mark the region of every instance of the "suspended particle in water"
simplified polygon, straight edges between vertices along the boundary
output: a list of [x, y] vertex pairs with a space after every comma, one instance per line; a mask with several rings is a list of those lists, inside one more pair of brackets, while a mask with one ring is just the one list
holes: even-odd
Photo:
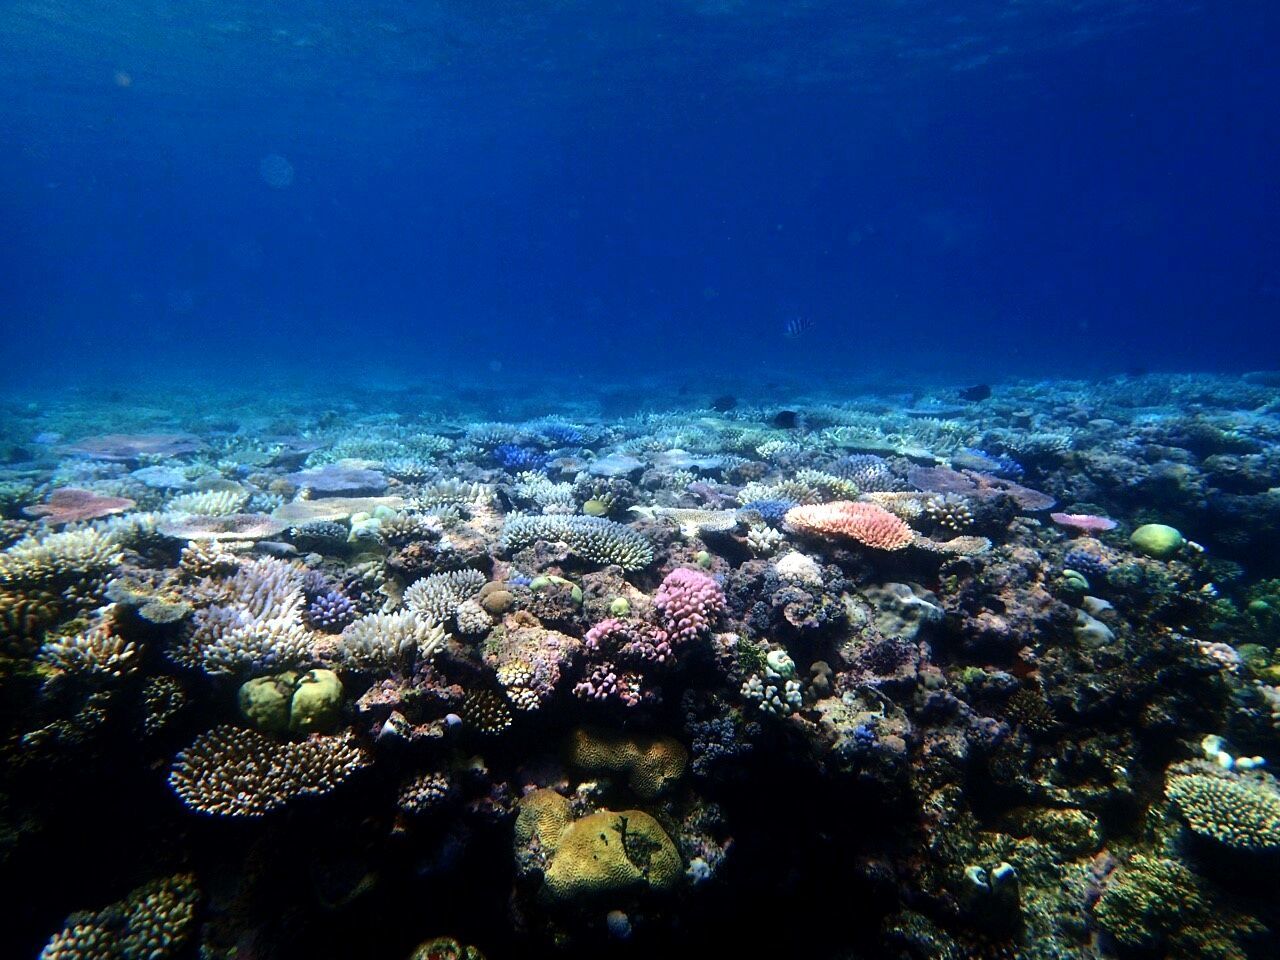
[[274, 189], [285, 189], [293, 185], [295, 174], [294, 168], [286, 158], [278, 154], [273, 153], [265, 156], [260, 160], [259, 167], [260, 176], [266, 184]]

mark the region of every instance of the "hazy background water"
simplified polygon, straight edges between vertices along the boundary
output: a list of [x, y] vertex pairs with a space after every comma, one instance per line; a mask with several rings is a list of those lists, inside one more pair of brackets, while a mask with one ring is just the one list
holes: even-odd
[[[1135, 369], [1245, 369], [1280, 365], [1280, 196], [1275, 171], [1280, 165], [1280, 5], [1270, 0], [1217, 3], [1009, 0], [775, 0], [328, 2], [8, 0], [0, 4], [0, 301], [8, 381], [110, 382], [122, 372], [407, 378], [462, 371], [500, 380], [546, 371], [613, 383], [658, 369], [753, 379], [773, 372], [839, 376], [877, 371], [978, 381], [1007, 372], [1080, 375]], [[784, 339], [781, 326], [795, 315], [813, 320], [804, 337]]]

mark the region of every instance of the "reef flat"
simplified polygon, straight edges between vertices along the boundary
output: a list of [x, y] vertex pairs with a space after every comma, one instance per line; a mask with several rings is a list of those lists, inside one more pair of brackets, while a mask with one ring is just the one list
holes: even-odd
[[4, 955], [64, 960], [356, 956], [382, 958], [707, 954], [744, 935], [770, 955], [842, 958], [1250, 958], [1280, 954], [1280, 785], [1267, 771], [1280, 747], [1280, 374], [1150, 376], [1101, 381], [1019, 381], [966, 390], [792, 391], [786, 399], [641, 390], [612, 398], [448, 387], [341, 393], [295, 390], [172, 391], [147, 397], [71, 392], [0, 400], [0, 676], [4, 731], [0, 784], [0, 871], [9, 904]]

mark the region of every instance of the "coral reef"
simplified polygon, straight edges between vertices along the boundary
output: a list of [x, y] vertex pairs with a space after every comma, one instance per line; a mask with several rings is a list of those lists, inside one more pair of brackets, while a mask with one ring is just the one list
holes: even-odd
[[[956, 403], [954, 392], [798, 394], [783, 408], [741, 393], [709, 410], [693, 392], [667, 410], [571, 397], [548, 419], [545, 395], [412, 393], [379, 410], [379, 391], [274, 397], [250, 408], [220, 392], [217, 416], [177, 405], [169, 418], [75, 394], [0, 417], [29, 459], [0, 466], [0, 723], [0, 861], [14, 905], [12, 954], [51, 958], [317, 956], [705, 955], [725, 950], [725, 932], [751, 923], [756, 952], [838, 958], [1014, 957], [1041, 960], [1274, 956], [1280, 948], [1280, 902], [1267, 879], [1280, 852], [1280, 787], [1268, 771], [1280, 758], [1280, 508], [1280, 399], [1275, 382], [1150, 375], [1103, 383], [1007, 381], [980, 402]], [[34, 431], [89, 439], [35, 444]]]

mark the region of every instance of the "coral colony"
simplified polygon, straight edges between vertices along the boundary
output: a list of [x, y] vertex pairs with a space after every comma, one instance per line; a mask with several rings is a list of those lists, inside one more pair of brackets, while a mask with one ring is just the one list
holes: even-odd
[[[43, 960], [353, 956], [430, 958], [594, 953], [625, 941], [681, 956], [713, 950], [726, 922], [760, 927], [759, 949], [780, 956], [940, 958], [1280, 957], [1275, 870], [1280, 851], [1280, 787], [1266, 765], [1280, 750], [1280, 587], [1280, 395], [1264, 380], [1148, 376], [1105, 385], [1010, 383], [959, 407], [847, 399], [770, 408], [746, 402], [606, 419], [586, 401], [557, 418], [469, 419], [457, 403], [342, 420], [287, 394], [239, 411], [229, 400], [212, 428], [194, 398], [174, 397], [171, 419], [68, 397], [0, 419], [9, 456], [0, 481], [0, 584], [5, 728], [0, 856], [30, 872], [66, 856], [84, 876], [43, 887], [44, 909], [25, 918]], [[101, 862], [129, 882], [94, 882]]]

